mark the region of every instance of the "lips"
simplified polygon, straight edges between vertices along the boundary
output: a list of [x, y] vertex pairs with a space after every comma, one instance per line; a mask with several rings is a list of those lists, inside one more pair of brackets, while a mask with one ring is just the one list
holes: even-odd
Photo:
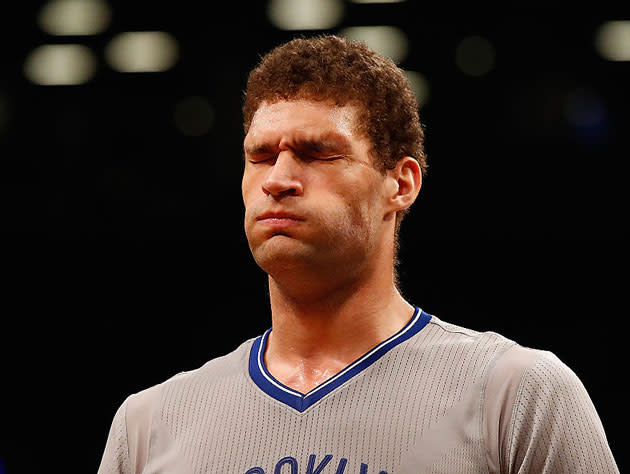
[[275, 236], [278, 231], [283, 235], [289, 235], [283, 233], [294, 227], [302, 224], [303, 218], [295, 214], [282, 211], [276, 211], [274, 212], [267, 212], [261, 215], [256, 218], [258, 224], [273, 231]]
[[281, 211], [275, 212], [268, 212], [261, 215], [255, 219], [259, 221], [266, 220], [274, 220], [278, 221], [285, 220], [299, 221], [303, 221], [304, 219], [297, 215], [292, 213]]

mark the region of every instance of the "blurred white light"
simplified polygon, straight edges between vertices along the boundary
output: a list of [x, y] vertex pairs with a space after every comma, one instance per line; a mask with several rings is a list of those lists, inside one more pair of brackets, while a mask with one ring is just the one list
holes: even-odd
[[105, 48], [105, 58], [113, 69], [122, 72], [159, 72], [167, 70], [174, 66], [179, 57], [179, 48], [176, 39], [168, 33], [157, 31], [145, 31], [141, 32], [127, 32], [119, 34], [112, 39]]
[[601, 56], [608, 60], [615, 61], [630, 61], [630, 21], [610, 21], [600, 26], [596, 33], [595, 44], [598, 51]]
[[40, 46], [34, 50], [27, 56], [24, 66], [24, 73], [29, 80], [39, 85], [72, 85], [81, 84], [91, 79], [96, 70], [97, 61], [91, 50], [87, 46], [72, 44], [54, 44]]
[[419, 107], [422, 107], [428, 101], [430, 93], [429, 84], [425, 76], [418, 72], [405, 70], [404, 72], [408, 80], [409, 84], [415, 95]]
[[478, 36], [471, 36], [462, 40], [456, 48], [455, 60], [458, 67], [465, 73], [472, 76], [483, 76], [493, 69], [495, 62], [495, 50], [492, 44], [485, 38]]
[[304, 30], [329, 29], [334, 27], [339, 24], [343, 16], [343, 3], [339, 0], [269, 0], [267, 13], [270, 20], [273, 25], [280, 29], [287, 30]]
[[408, 50], [408, 41], [404, 32], [397, 27], [389, 26], [361, 26], [359, 27], [351, 27], [345, 28], [340, 31], [340, 35], [345, 37], [351, 40], [363, 42], [373, 50], [397, 63], [401, 62], [407, 56]]
[[181, 133], [188, 136], [201, 136], [206, 134], [211, 128], [214, 122], [214, 110], [205, 97], [193, 96], [181, 100], [176, 104], [174, 112], [174, 121], [176, 126]]
[[54, 35], [89, 35], [101, 33], [108, 27], [111, 19], [111, 12], [109, 7], [105, 1], [99, 0], [51, 0], [42, 7], [38, 16], [38, 22], [41, 28], [48, 33]]

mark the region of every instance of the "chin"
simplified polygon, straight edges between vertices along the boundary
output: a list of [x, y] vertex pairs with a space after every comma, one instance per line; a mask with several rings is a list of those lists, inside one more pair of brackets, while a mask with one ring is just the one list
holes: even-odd
[[319, 260], [315, 252], [307, 246], [288, 236], [282, 235], [275, 235], [252, 250], [252, 254], [256, 262], [266, 273], [271, 274], [282, 272], [289, 270], [293, 272], [298, 271], [306, 266], [311, 266]]

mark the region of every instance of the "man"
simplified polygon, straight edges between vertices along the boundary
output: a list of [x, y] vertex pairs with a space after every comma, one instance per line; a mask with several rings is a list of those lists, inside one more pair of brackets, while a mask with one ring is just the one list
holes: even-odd
[[128, 397], [115, 414], [99, 473], [157, 473], [322, 474], [488, 473], [618, 473], [597, 414], [582, 384], [570, 369], [549, 352], [525, 348], [495, 333], [482, 333], [449, 324], [407, 302], [399, 292], [396, 278], [397, 238], [401, 220], [418, 195], [427, 166], [417, 104], [401, 70], [365, 46], [332, 36], [295, 40], [271, 51], [250, 74], [244, 107], [244, 166], [242, 193], [245, 206], [245, 230], [254, 260], [268, 275], [272, 328], [229, 354]]

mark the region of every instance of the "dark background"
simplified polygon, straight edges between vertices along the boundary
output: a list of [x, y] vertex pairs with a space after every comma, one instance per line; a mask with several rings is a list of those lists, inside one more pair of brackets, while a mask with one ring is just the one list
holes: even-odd
[[[0, 6], [0, 227], [2, 234], [2, 397], [0, 425], [0, 472], [96, 472], [113, 414], [126, 396], [236, 348], [243, 340], [261, 334], [270, 324], [265, 276], [251, 258], [242, 229], [243, 209], [240, 192], [242, 128], [241, 99], [248, 72], [264, 52], [293, 37], [324, 32], [281, 32], [267, 21], [264, 2], [229, 4], [112, 2], [113, 21], [104, 33], [88, 37], [50, 37], [34, 21], [42, 3]], [[629, 457], [623, 448], [627, 420], [623, 395], [628, 252], [624, 241], [628, 233], [625, 199], [627, 183], [630, 63], [605, 61], [594, 48], [594, 33], [603, 21], [629, 19], [628, 12], [587, 9], [580, 11], [543, 7], [513, 10], [429, 11], [412, 2], [388, 5], [346, 4], [342, 26], [390, 24], [404, 29], [411, 48], [401, 67], [422, 72], [431, 86], [429, 101], [420, 109], [430, 167], [419, 198], [401, 230], [401, 282], [406, 299], [445, 320], [479, 330], [493, 330], [529, 346], [553, 351], [579, 375], [596, 405], [621, 472]], [[153, 74], [121, 74], [110, 69], [103, 58], [104, 47], [116, 33], [132, 30], [163, 30], [174, 34], [180, 45], [180, 59], [171, 71]], [[99, 59], [97, 74], [87, 85], [41, 87], [26, 81], [22, 69], [25, 58], [36, 45], [75, 41], [91, 47]], [[465, 76], [454, 62], [456, 45], [467, 35], [484, 35], [496, 48], [496, 67], [484, 77]], [[206, 97], [216, 114], [212, 128], [204, 136], [184, 136], [173, 124], [175, 104], [189, 95]], [[587, 119], [577, 124], [566, 112], [574, 98]]]

